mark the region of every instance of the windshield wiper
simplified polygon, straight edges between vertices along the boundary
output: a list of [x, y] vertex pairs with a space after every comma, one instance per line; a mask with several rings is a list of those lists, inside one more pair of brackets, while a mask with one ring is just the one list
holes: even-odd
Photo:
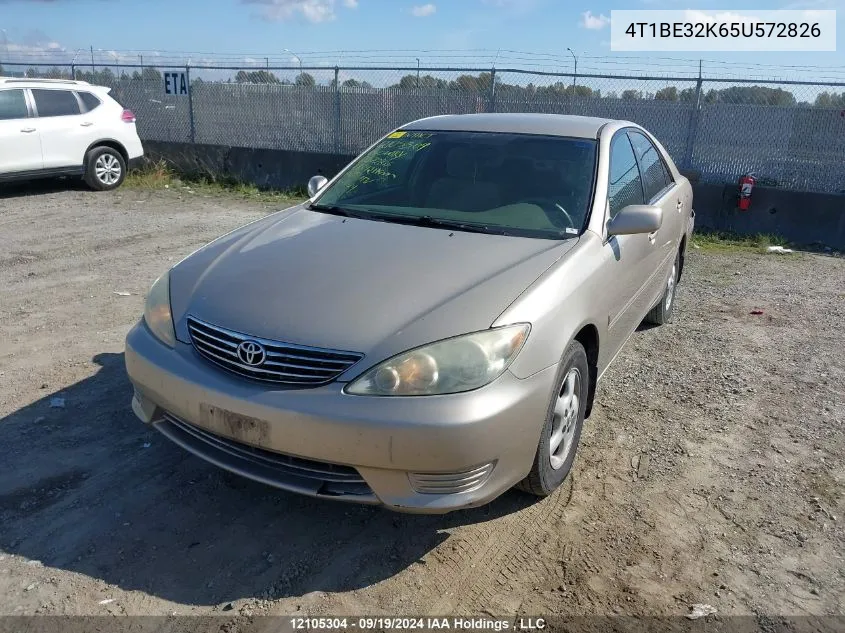
[[417, 218], [416, 224], [420, 226], [439, 228], [452, 228], [460, 231], [482, 233], [492, 233], [506, 235], [507, 233], [502, 229], [498, 227], [492, 228], [487, 225], [478, 223], [470, 223], [440, 218], [425, 215]]
[[349, 209], [334, 205], [329, 205], [311, 204], [307, 209], [327, 213], [345, 217], [361, 218], [362, 216]]

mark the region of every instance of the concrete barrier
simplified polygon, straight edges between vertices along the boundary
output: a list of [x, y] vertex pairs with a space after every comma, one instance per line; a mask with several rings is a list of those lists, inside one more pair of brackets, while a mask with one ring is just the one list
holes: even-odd
[[304, 152], [246, 148], [211, 145], [145, 141], [144, 145], [146, 161], [154, 163], [162, 159], [171, 164], [177, 171], [185, 175], [204, 176], [215, 178], [233, 178], [240, 181], [251, 183], [263, 188], [284, 189], [304, 187], [312, 176], [319, 174], [331, 178], [355, 157], [353, 156]]
[[[736, 210], [737, 183], [722, 185], [700, 183], [694, 174], [689, 174], [694, 188], [694, 202], [697, 228], [732, 232], [742, 235], [767, 234], [778, 235], [797, 245], [823, 245], [845, 251], [845, 195], [810, 193], [759, 186], [754, 188], [751, 207], [746, 213]], [[204, 175], [218, 178], [229, 177], [268, 188], [285, 189], [305, 186], [312, 175], [321, 174], [330, 179], [355, 156], [332, 154], [148, 141], [144, 143], [148, 161], [166, 160], [182, 173], [192, 175]]]
[[753, 189], [751, 205], [749, 211], [740, 211], [736, 209], [738, 185], [734, 183], [723, 185], [696, 183], [694, 187], [694, 206], [696, 213], [696, 227], [745, 235], [766, 234], [777, 235], [796, 245], [822, 245], [845, 251], [845, 195], [810, 193], [758, 186]]

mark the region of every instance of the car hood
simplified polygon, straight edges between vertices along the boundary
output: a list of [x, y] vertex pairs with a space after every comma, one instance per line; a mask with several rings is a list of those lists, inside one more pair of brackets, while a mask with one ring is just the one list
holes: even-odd
[[342, 217], [307, 210], [301, 206], [269, 216], [237, 230], [194, 253], [172, 269], [170, 282], [172, 307], [178, 339], [189, 342], [185, 318], [189, 314], [207, 322], [254, 336], [291, 343], [365, 353], [372, 361], [421, 344], [489, 327], [501, 312], [542, 273], [575, 244], [576, 239], [559, 241], [481, 234]]

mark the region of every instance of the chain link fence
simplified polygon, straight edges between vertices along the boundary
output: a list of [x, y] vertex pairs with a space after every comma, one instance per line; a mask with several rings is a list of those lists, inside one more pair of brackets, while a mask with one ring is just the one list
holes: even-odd
[[[660, 139], [680, 168], [698, 171], [703, 182], [735, 182], [739, 175], [753, 173], [765, 184], [803, 191], [845, 193], [845, 83], [779, 82], [757, 80], [555, 73], [510, 69], [339, 67], [230, 67], [216, 66], [160, 68], [118, 65], [51, 67], [4, 63], [5, 75], [80, 79], [111, 87], [113, 96], [136, 113], [139, 135], [145, 140], [346, 154], [358, 153], [387, 132], [412, 120], [432, 115], [487, 112], [531, 112], [573, 114], [630, 120], [642, 125]], [[190, 85], [190, 96], [165, 95], [164, 72], [187, 72]]]

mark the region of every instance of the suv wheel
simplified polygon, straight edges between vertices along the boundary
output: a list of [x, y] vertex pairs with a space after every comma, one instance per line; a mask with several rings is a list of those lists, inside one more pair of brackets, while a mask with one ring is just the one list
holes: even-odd
[[87, 185], [95, 190], [102, 191], [116, 189], [123, 181], [126, 174], [126, 164], [119, 151], [106, 147], [98, 147], [89, 151], [85, 160], [85, 174], [84, 179]]

